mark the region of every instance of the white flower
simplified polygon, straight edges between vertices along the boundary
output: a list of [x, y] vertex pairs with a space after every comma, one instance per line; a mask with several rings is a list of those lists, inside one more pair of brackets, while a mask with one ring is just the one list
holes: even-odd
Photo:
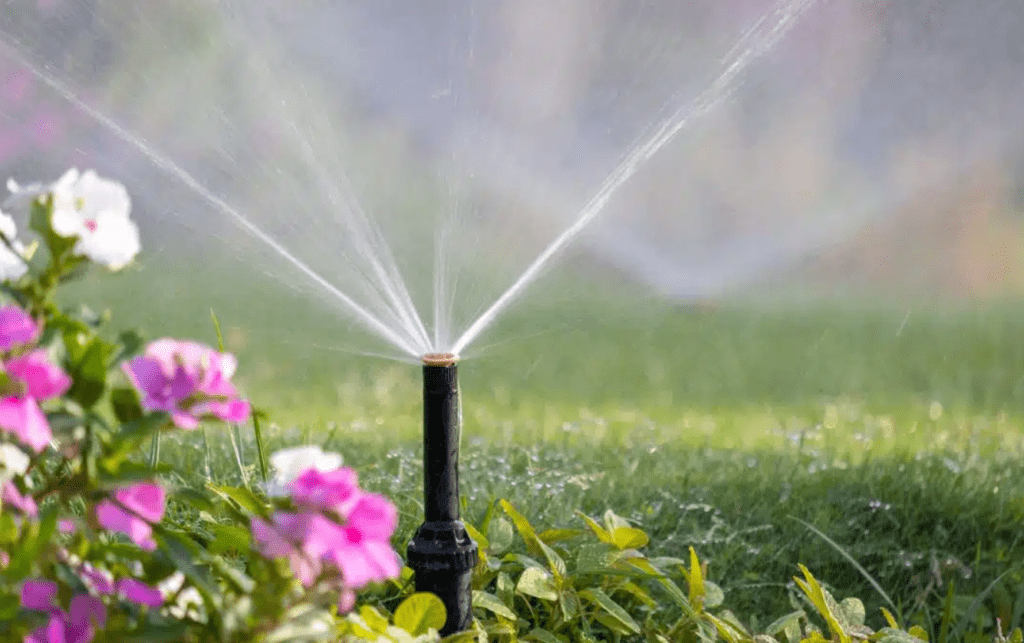
[[16, 476], [23, 475], [28, 469], [30, 462], [30, 457], [17, 447], [8, 443], [2, 443], [0, 446], [0, 484], [5, 483]]
[[267, 496], [287, 496], [287, 486], [306, 470], [314, 468], [320, 471], [333, 471], [342, 465], [343, 459], [340, 454], [321, 451], [319, 446], [305, 446], [280, 450], [271, 455], [270, 460], [274, 469], [275, 477], [267, 486]]
[[16, 239], [17, 229], [14, 220], [0, 210], [0, 232], [6, 240], [6, 243], [0, 240], [0, 281], [13, 280], [17, 279], [24, 275], [28, 269], [24, 256], [24, 245]]
[[140, 250], [139, 230], [129, 217], [131, 205], [126, 189], [122, 184], [98, 177], [92, 170], [80, 175], [76, 169], [70, 169], [51, 188], [53, 199], [53, 210], [51, 224], [55, 233], [64, 237], [77, 237], [78, 241], [74, 248], [74, 252], [115, 270], [122, 268], [129, 263]]
[[164, 597], [165, 602], [177, 595], [175, 602], [166, 606], [163, 610], [172, 617], [180, 620], [186, 618], [199, 622], [206, 622], [205, 604], [202, 596], [195, 587], [190, 586], [182, 589], [186, 578], [180, 571], [176, 571], [158, 583], [156, 587]]
[[17, 211], [25, 211], [35, 199], [50, 192], [50, 186], [42, 183], [33, 183], [23, 186], [18, 184], [13, 178], [9, 178], [6, 185], [10, 195], [2, 204], [4, 208]]

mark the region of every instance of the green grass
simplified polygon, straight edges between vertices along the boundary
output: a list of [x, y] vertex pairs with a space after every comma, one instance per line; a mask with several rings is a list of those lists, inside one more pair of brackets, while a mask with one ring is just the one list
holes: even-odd
[[[479, 520], [492, 498], [507, 498], [538, 526], [580, 526], [574, 510], [600, 515], [607, 507], [634, 520], [651, 535], [653, 554], [682, 556], [690, 544], [709, 565], [710, 578], [726, 589], [726, 607], [763, 625], [791, 609], [796, 563], [803, 562], [840, 597], [859, 596], [868, 605], [869, 625], [881, 626], [882, 597], [846, 557], [855, 559], [896, 602], [896, 611], [929, 627], [938, 622], [949, 581], [955, 582], [959, 614], [980, 598], [972, 617], [1021, 626], [1024, 596], [1024, 517], [1024, 308], [1007, 304], [976, 310], [906, 305], [882, 308], [834, 304], [770, 306], [736, 302], [715, 308], [676, 307], [641, 297], [610, 294], [601, 302], [579, 303], [570, 290], [554, 283], [517, 307], [480, 345], [495, 345], [459, 365], [465, 414], [461, 481], [469, 521]], [[395, 542], [399, 551], [421, 519], [420, 396], [419, 367], [323, 349], [345, 337], [347, 328], [307, 301], [268, 289], [246, 306], [217, 306], [228, 347], [240, 354], [239, 380], [257, 405], [271, 412], [270, 448], [313, 442], [342, 452], [370, 488], [386, 493], [400, 506], [402, 520]], [[201, 441], [193, 434], [162, 449], [184, 484], [201, 484], [207, 460]], [[226, 431], [212, 434], [211, 468], [214, 478], [239, 481]], [[183, 307], [194, 312], [162, 327], [213, 342], [213, 332], [194, 300]], [[250, 429], [243, 429], [243, 457], [250, 480], [259, 477]], [[171, 297], [145, 308], [149, 319], [183, 305]], [[113, 302], [117, 319], [138, 315], [137, 301]], [[829, 536], [842, 551], [811, 532], [801, 520]]]

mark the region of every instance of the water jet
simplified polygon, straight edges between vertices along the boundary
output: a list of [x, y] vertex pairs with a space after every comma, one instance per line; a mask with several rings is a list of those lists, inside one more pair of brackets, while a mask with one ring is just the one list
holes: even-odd
[[418, 529], [407, 548], [407, 564], [415, 571], [415, 591], [431, 592], [440, 597], [447, 610], [447, 620], [440, 634], [445, 635], [467, 629], [471, 621], [472, 595], [471, 585], [473, 569], [478, 559], [477, 545], [469, 536], [460, 518], [459, 499], [458, 461], [461, 425], [461, 410], [457, 374], [458, 357], [451, 353], [429, 353], [422, 356], [423, 369], [424, 431], [423, 449], [424, 467], [424, 522]]

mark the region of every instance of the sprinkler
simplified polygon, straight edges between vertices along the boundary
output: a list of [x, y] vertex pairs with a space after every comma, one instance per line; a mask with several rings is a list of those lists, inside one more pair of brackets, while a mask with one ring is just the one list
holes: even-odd
[[415, 573], [415, 591], [432, 592], [442, 600], [447, 610], [447, 621], [440, 632], [443, 636], [468, 629], [471, 621], [472, 593], [472, 572], [478, 560], [477, 545], [469, 536], [460, 518], [458, 472], [459, 439], [461, 419], [457, 374], [457, 356], [450, 354], [428, 354], [423, 356], [424, 410], [424, 496], [425, 520], [410, 542], [407, 551], [407, 562]]

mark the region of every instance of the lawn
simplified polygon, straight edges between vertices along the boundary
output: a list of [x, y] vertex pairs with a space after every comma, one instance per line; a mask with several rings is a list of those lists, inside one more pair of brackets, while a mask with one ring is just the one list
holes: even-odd
[[[880, 606], [935, 633], [951, 582], [956, 620], [967, 630], [1021, 625], [1024, 606], [1024, 482], [1020, 476], [1024, 442], [1024, 310], [1009, 304], [979, 309], [918, 306], [868, 308], [843, 304], [676, 306], [635, 296], [584, 303], [568, 299], [563, 289], [550, 287], [514, 310], [491, 335], [492, 347], [460, 364], [464, 412], [462, 487], [467, 521], [479, 522], [493, 499], [507, 498], [539, 527], [581, 527], [576, 510], [596, 516], [610, 508], [649, 532], [651, 555], [683, 556], [691, 544], [708, 564], [709, 578], [726, 590], [725, 606], [756, 628], [793, 609], [797, 563], [804, 563], [840, 597], [858, 596], [867, 604], [868, 625], [882, 626]], [[219, 313], [229, 347], [241, 354], [240, 379], [256, 405], [271, 414], [267, 434], [272, 448], [311, 442], [343, 453], [369, 487], [390, 495], [403, 515], [394, 544], [400, 551], [421, 519], [420, 396], [418, 366], [327, 350], [346, 327], [298, 301], [278, 314], [269, 294], [249, 313], [224, 307]], [[202, 484], [204, 477], [240, 483], [238, 460], [227, 433], [210, 434], [208, 446], [195, 434], [165, 445], [162, 454], [184, 485]], [[240, 458], [250, 483], [260, 477], [250, 426], [238, 432]], [[213, 341], [211, 327], [195, 317], [186, 331]], [[115, 303], [115, 315], [131, 318], [131, 306]]]

